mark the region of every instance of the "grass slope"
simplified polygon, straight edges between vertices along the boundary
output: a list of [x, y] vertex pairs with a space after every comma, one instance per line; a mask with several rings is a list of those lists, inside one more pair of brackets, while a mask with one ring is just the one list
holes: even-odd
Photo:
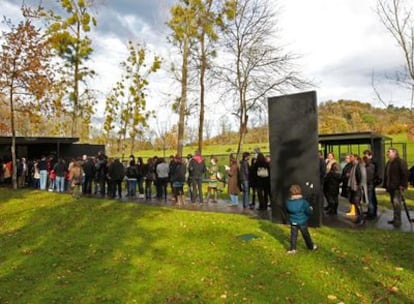
[[[69, 195], [27, 190], [15, 192], [0, 188], [0, 303], [266, 303], [394, 303], [414, 303], [414, 273], [412, 233], [363, 229], [334, 229], [326, 227], [311, 230], [311, 234], [320, 248], [316, 253], [307, 251], [301, 238], [298, 243], [298, 255], [292, 256], [286, 255], [290, 227], [263, 220], [255, 220], [242, 215], [206, 213], [96, 199], [73, 200]], [[248, 242], [239, 238], [245, 234], [253, 234], [259, 237]]]

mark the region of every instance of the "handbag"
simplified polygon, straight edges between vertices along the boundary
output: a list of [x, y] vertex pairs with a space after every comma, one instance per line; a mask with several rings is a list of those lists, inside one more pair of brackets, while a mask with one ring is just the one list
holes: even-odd
[[263, 167], [258, 167], [257, 172], [257, 176], [260, 177], [264, 178], [269, 176], [269, 173], [267, 168]]

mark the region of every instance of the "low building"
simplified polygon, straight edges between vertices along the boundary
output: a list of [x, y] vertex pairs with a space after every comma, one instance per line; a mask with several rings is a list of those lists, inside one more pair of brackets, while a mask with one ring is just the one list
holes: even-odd
[[[97, 155], [99, 151], [105, 152], [105, 145], [87, 144], [78, 144], [79, 138], [73, 137], [16, 137], [16, 157], [20, 158], [24, 157], [28, 159], [34, 159], [39, 158], [43, 155], [48, 156], [52, 155], [57, 158], [61, 157], [65, 159], [77, 158], [83, 155], [93, 156]], [[11, 153], [12, 137], [8, 136], [0, 136], [0, 159], [11, 159]]]

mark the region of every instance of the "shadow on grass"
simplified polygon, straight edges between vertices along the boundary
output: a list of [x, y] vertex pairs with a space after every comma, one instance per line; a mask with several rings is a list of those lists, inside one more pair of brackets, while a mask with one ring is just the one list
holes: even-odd
[[[153, 229], [148, 223], [163, 214], [170, 212], [166, 209], [158, 209], [155, 213], [152, 207], [122, 206], [116, 202], [90, 199], [82, 199], [75, 201], [68, 195], [42, 193], [43, 199], [37, 196], [38, 201], [22, 203], [22, 214], [14, 214], [20, 225], [9, 231], [2, 232], [0, 236], [2, 247], [0, 258], [2, 269], [0, 273], [0, 283], [2, 291], [0, 295], [0, 302], [19, 303], [54, 303], [107, 302], [116, 303], [127, 295], [122, 295], [123, 278], [140, 280], [141, 269], [131, 269], [131, 260], [133, 256], [143, 256], [152, 255], [162, 259], [167, 256], [161, 246], [156, 246], [157, 241], [163, 233], [163, 228]], [[32, 194], [35, 199], [37, 193], [21, 192], [21, 197]], [[54, 201], [46, 203], [47, 196], [52, 197]], [[11, 195], [15, 200], [16, 192]], [[146, 219], [143, 224], [139, 219]], [[151, 280], [151, 275], [145, 279]]]
[[[20, 202], [10, 199], [11, 208], [2, 207], [14, 218], [7, 223], [13, 227], [0, 226], [0, 287], [0, 302], [19, 303], [138, 303], [220, 303], [224, 301], [254, 303], [317, 303], [326, 302], [326, 294], [334, 294], [350, 303], [358, 303], [379, 300], [404, 303], [411, 303], [406, 291], [390, 294], [388, 288], [394, 284], [398, 287], [403, 278], [394, 268], [401, 267], [412, 273], [414, 267], [409, 262], [410, 246], [408, 242], [403, 247], [398, 243], [403, 239], [409, 240], [409, 235], [388, 231], [320, 228], [311, 230], [312, 237], [321, 248], [316, 252], [306, 252], [302, 238], [298, 240], [299, 254], [292, 257], [285, 254], [289, 244], [289, 227], [275, 224], [269, 221], [251, 219], [242, 215], [216, 214], [147, 206], [97, 199], [82, 199], [74, 201], [70, 196], [37, 191], [21, 193], [23, 198], [31, 197]], [[241, 241], [238, 236], [247, 233], [255, 233], [259, 238], [249, 241]], [[369, 257], [376, 261], [384, 261], [384, 265], [372, 264]]]
[[[187, 303], [222, 302], [224, 295], [236, 303], [248, 298], [247, 302], [266, 303], [274, 299], [275, 290], [272, 284], [275, 277], [281, 279], [290, 271], [289, 267], [267, 267], [275, 262], [275, 257], [267, 253], [262, 247], [274, 244], [274, 240], [244, 242], [236, 237], [246, 226], [256, 225], [256, 221], [240, 215], [215, 214], [165, 208], [141, 206], [133, 203], [122, 203], [97, 199], [81, 199], [75, 202], [69, 196], [43, 192], [25, 193], [32, 195], [37, 201], [22, 203], [21, 208], [26, 210], [19, 214], [14, 214], [19, 227], [0, 233], [0, 239], [5, 249], [0, 254], [2, 268], [0, 272], [0, 302], [25, 303], [124, 303], [138, 299], [138, 303]], [[282, 301], [289, 293], [290, 280], [284, 280], [283, 291], [278, 295]], [[321, 296], [316, 288], [304, 287], [305, 292], [313, 299]], [[164, 238], [171, 238], [170, 243]]]
[[[319, 273], [309, 276], [306, 267], [298, 267], [294, 274], [300, 283], [312, 276], [320, 285], [326, 285], [331, 295], [339, 294], [344, 292], [348, 293], [348, 301], [363, 302], [361, 298], [371, 299], [373, 303], [395, 302], [402, 303], [412, 303], [412, 293], [410, 287], [408, 290], [411, 295], [407, 294], [407, 290], [403, 292], [395, 292], [394, 287], [398, 290], [400, 285], [404, 285], [404, 273], [412, 273], [414, 269], [412, 261], [412, 249], [411, 234], [397, 231], [386, 231], [375, 229], [343, 229], [324, 227], [322, 228], [310, 228], [312, 239], [318, 246], [318, 251], [308, 251], [300, 232], [298, 236], [297, 248], [299, 253], [292, 258], [299, 259], [297, 263], [314, 264]], [[270, 235], [288, 250], [289, 246], [290, 229], [289, 225], [280, 225], [263, 221], [260, 226], [262, 230]], [[356, 282], [352, 285], [345, 282]], [[328, 273], [335, 273], [333, 276]]]
[[20, 191], [13, 191], [12, 187], [11, 186], [7, 186], [3, 185], [1, 186], [0, 187], [0, 206], [8, 202], [12, 199], [19, 199], [23, 198], [26, 192], [27, 191], [18, 190]]

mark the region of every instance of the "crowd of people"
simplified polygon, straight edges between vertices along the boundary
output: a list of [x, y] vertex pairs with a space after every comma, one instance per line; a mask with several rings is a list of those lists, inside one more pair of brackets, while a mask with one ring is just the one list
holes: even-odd
[[[187, 197], [192, 204], [217, 203], [220, 184], [226, 184], [229, 197], [229, 207], [239, 207], [239, 197], [241, 192], [241, 207], [265, 211], [270, 205], [270, 158], [259, 152], [253, 158], [248, 151], [243, 153], [239, 163], [234, 154], [230, 154], [228, 164], [220, 165], [217, 156], [211, 156], [207, 163], [198, 150], [194, 155], [189, 155], [184, 158], [180, 156], [171, 156], [168, 162], [164, 157], [151, 157], [145, 163], [141, 157], [130, 156], [127, 164], [121, 163], [120, 159], [108, 157], [101, 151], [94, 157], [83, 156], [80, 160], [73, 159], [67, 164], [64, 159], [58, 159], [42, 157], [38, 160], [28, 161], [24, 158], [17, 160], [17, 184], [20, 188], [29, 186], [43, 190], [62, 192], [70, 191], [77, 199], [82, 194], [87, 196], [94, 195], [112, 198], [122, 198], [124, 194], [123, 185], [125, 181], [126, 196], [132, 199], [136, 198], [166, 200], [169, 186], [174, 203], [178, 205], [186, 205]], [[341, 162], [337, 161], [333, 152], [329, 152], [326, 159], [319, 152], [319, 163], [321, 187], [325, 200], [325, 210], [328, 215], [337, 215], [340, 196], [346, 198], [350, 205], [348, 216], [354, 216], [357, 224], [362, 224], [367, 220], [374, 220], [378, 215], [377, 201], [375, 188], [381, 184], [389, 194], [391, 204], [393, 208], [393, 217], [388, 223], [397, 227], [401, 227], [401, 212], [403, 201], [403, 193], [407, 188], [410, 181], [413, 185], [413, 170], [408, 170], [407, 163], [399, 157], [397, 149], [390, 147], [387, 151], [388, 160], [386, 164], [383, 177], [379, 176], [378, 167], [370, 150], [365, 150], [362, 157], [353, 153], [347, 153]], [[301, 185], [294, 184], [289, 187], [289, 197], [285, 203], [290, 225], [290, 246], [287, 254], [296, 254], [296, 241], [300, 230], [308, 250], [317, 250], [308, 230], [308, 221], [313, 211], [312, 207], [302, 195]], [[12, 169], [11, 160], [1, 164], [0, 183], [11, 183]], [[362, 210], [362, 201], [368, 205], [366, 212]], [[207, 192], [203, 192], [203, 183], [207, 183]], [[256, 207], [256, 195], [259, 201]], [[185, 194], [185, 185], [188, 190]], [[155, 187], [155, 196], [152, 195]]]
[[[220, 164], [216, 156], [211, 156], [207, 162], [197, 150], [194, 155], [188, 155], [187, 157], [171, 156], [169, 160], [162, 157], [150, 157], [144, 162], [142, 157], [130, 156], [128, 162], [124, 164], [117, 158], [107, 157], [102, 151], [95, 156], [83, 156], [79, 159], [73, 159], [68, 162], [61, 158], [47, 157], [29, 161], [24, 158], [17, 159], [17, 187], [31, 187], [43, 190], [66, 192], [79, 188], [79, 194], [115, 198], [121, 198], [125, 195], [130, 198], [167, 200], [169, 191], [177, 204], [185, 204], [187, 199], [192, 203], [216, 203], [224, 185], [227, 186], [229, 205], [260, 210], [266, 210], [270, 205], [270, 158], [259, 151], [252, 158], [250, 152], [244, 152], [239, 163], [234, 154], [230, 154], [228, 162]], [[338, 211], [339, 196], [346, 198], [350, 205], [348, 216], [355, 216], [357, 224], [362, 224], [367, 220], [375, 219], [378, 215], [377, 201], [375, 188], [381, 184], [390, 193], [390, 201], [394, 211], [394, 218], [389, 222], [398, 228], [401, 224], [402, 195], [412, 178], [414, 170], [408, 170], [406, 162], [399, 157], [398, 151], [394, 148], [389, 148], [387, 152], [388, 159], [383, 176], [380, 176], [372, 151], [364, 150], [362, 157], [353, 153], [346, 154], [339, 163], [332, 152], [328, 153], [325, 160], [321, 152], [319, 158], [321, 185], [325, 200], [324, 209], [328, 215], [335, 215]], [[12, 171], [12, 161], [2, 162], [0, 173], [0, 183], [11, 183]], [[367, 210], [363, 212], [361, 202], [367, 203]], [[207, 183], [207, 191], [203, 191], [203, 183]]]
[[[387, 151], [388, 160], [386, 164], [383, 177], [379, 175], [377, 163], [374, 160], [372, 151], [368, 150], [364, 151], [362, 157], [354, 153], [350, 153], [345, 156], [342, 162], [338, 163], [332, 151], [328, 154], [325, 160], [320, 152], [320, 164], [321, 182], [326, 204], [324, 208], [328, 215], [333, 215], [337, 214], [338, 208], [338, 197], [339, 195], [347, 199], [351, 205], [346, 215], [356, 217], [356, 224], [363, 224], [367, 220], [373, 220], [377, 218], [378, 214], [376, 191], [375, 188], [381, 185], [390, 194], [390, 201], [394, 211], [394, 217], [388, 222], [396, 227], [401, 226], [401, 214], [402, 198], [403, 192], [407, 189], [410, 176], [407, 164], [404, 160], [400, 158], [397, 149], [390, 147]], [[361, 202], [367, 203], [367, 209], [364, 213]]]
[[[36, 189], [60, 192], [73, 192], [79, 188], [78, 192], [86, 196], [95, 195], [103, 197], [116, 198], [128, 197], [132, 198], [167, 200], [169, 192], [176, 204], [185, 204], [187, 199], [192, 203], [217, 203], [219, 194], [226, 186], [229, 197], [229, 206], [239, 206], [239, 197], [242, 192], [241, 205], [245, 208], [255, 209], [257, 197], [257, 210], [267, 210], [270, 200], [270, 158], [259, 152], [251, 160], [248, 152], [243, 153], [242, 160], [238, 163], [234, 154], [230, 154], [228, 162], [220, 164], [216, 156], [211, 156], [208, 161], [197, 151], [193, 154], [186, 157], [172, 156], [168, 159], [156, 156], [148, 158], [144, 163], [143, 157], [135, 157], [131, 155], [126, 163], [122, 163], [119, 158], [108, 157], [102, 151], [95, 156], [84, 155], [80, 158], [67, 161], [62, 158], [57, 159], [52, 156], [43, 156], [39, 159], [29, 160], [20, 157], [17, 161], [17, 179], [19, 188], [32, 187]], [[0, 183], [11, 184], [12, 162], [8, 161], [1, 164]], [[207, 191], [204, 191], [203, 184], [207, 184]]]

